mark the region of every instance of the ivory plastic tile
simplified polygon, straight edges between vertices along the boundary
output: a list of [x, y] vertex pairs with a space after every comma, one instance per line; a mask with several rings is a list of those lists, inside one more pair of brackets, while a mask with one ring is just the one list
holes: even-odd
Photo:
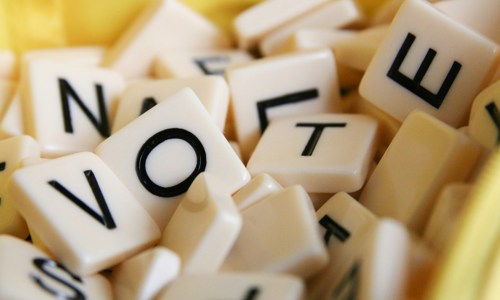
[[497, 81], [489, 86], [476, 96], [472, 105], [468, 125], [468, 134], [480, 143], [480, 144], [489, 149], [493, 149], [500, 144], [500, 139], [500, 81]]
[[240, 143], [244, 159], [248, 159], [260, 136], [271, 120], [286, 116], [311, 114], [325, 112], [334, 112], [340, 110], [340, 94], [334, 57], [329, 49], [306, 51], [260, 59], [247, 64], [225, 70], [232, 97], [232, 108], [238, 142]]
[[11, 100], [15, 94], [15, 92], [17, 89], [17, 84], [13, 81], [0, 79], [0, 117], [4, 118], [3, 117], [5, 113], [7, 107]]
[[320, 6], [317, 7], [303, 15], [285, 24], [267, 35], [260, 41], [259, 46], [260, 51], [263, 55], [268, 56], [276, 53], [287, 39], [297, 30], [305, 28], [327, 28], [332, 29], [337, 28], [341, 28], [360, 20], [362, 16], [353, 0], [337, 0], [335, 1], [329, 1]]
[[341, 191], [352, 192], [359, 190], [363, 185], [367, 176], [369, 167], [377, 148], [377, 121], [367, 116], [348, 114], [321, 114], [315, 115], [285, 118], [273, 121], [265, 131], [249, 161], [247, 167], [251, 174], [267, 173], [284, 187], [300, 183], [309, 193], [333, 193]]
[[233, 199], [239, 210], [241, 211], [261, 200], [266, 198], [266, 197], [283, 190], [280, 184], [273, 179], [269, 174], [261, 173], [254, 176], [249, 183], [248, 183], [233, 195]]
[[154, 73], [157, 78], [184, 78], [207, 75], [224, 75], [225, 71], [230, 65], [244, 63], [254, 59], [248, 52], [241, 50], [208, 50], [206, 51], [194, 51], [172, 52], [165, 52], [158, 55], [154, 64]]
[[242, 157], [240, 148], [238, 143], [234, 141], [229, 141], [229, 143], [233, 150], [237, 155], [240, 160], [242, 160]]
[[451, 182], [465, 180], [479, 157], [479, 147], [469, 138], [462, 133], [424, 112], [416, 111], [409, 115], [394, 138], [367, 182], [360, 197], [360, 202], [377, 215], [383, 217], [389, 217], [398, 220], [416, 232], [422, 232], [434, 205], [435, 199], [442, 187]]
[[327, 48], [332, 48], [337, 42], [353, 35], [354, 31], [353, 30], [339, 29], [328, 29], [314, 28], [312, 29], [306, 28], [295, 30], [276, 52], [276, 54], [304, 50]]
[[158, 103], [168, 98], [184, 88], [188, 87], [192, 88], [201, 101], [203, 105], [209, 113], [216, 126], [222, 131], [225, 124], [229, 102], [229, 90], [225, 80], [217, 76], [198, 76], [198, 77], [179, 79], [147, 80], [130, 85], [121, 95], [116, 114], [112, 128], [113, 133], [121, 128]]
[[152, 63], [155, 56], [165, 51], [186, 50], [206, 50], [230, 47], [230, 41], [220, 30], [203, 17], [192, 10], [180, 1], [170, 0], [153, 0], [140, 14], [118, 39], [105, 55], [103, 65], [114, 69], [120, 72], [127, 78], [134, 78], [149, 75], [151, 71]]
[[100, 65], [102, 61], [105, 50], [105, 48], [100, 46], [83, 46], [79, 47], [54, 48], [31, 50], [24, 53], [22, 57], [23, 62], [28, 62], [34, 60], [46, 60], [68, 64], [75, 65], [96, 67]]
[[472, 101], [475, 96], [488, 81], [498, 58], [499, 48], [497, 44], [443, 14], [426, 1], [408, 0], [403, 3], [387, 34], [372, 60], [362, 80], [359, 88], [361, 95], [398, 120], [403, 121], [413, 109], [423, 110], [456, 128], [465, 124]]
[[17, 90], [6, 105], [5, 110], [3, 117], [0, 121], [0, 137], [4, 138], [16, 136], [25, 134], [24, 125], [21, 94], [19, 90]]
[[238, 47], [245, 49], [254, 48], [264, 36], [283, 25], [300, 16], [328, 2], [327, 0], [301, 0], [297, 1], [289, 0], [275, 0], [271, 1], [263, 1], [242, 12], [234, 19], [233, 24], [234, 29], [238, 42]]
[[48, 157], [55, 157], [81, 151], [90, 151], [110, 134], [113, 113], [116, 105], [117, 98], [124, 88], [124, 82], [121, 75], [113, 71], [90, 67], [70, 66], [66, 64], [47, 61], [34, 60], [27, 65], [23, 80], [22, 94], [24, 121], [26, 133], [34, 137], [40, 144], [42, 148], [42, 155]]
[[28, 229], [24, 220], [17, 210], [14, 204], [16, 199], [10, 197], [5, 189], [5, 185], [11, 175], [19, 166], [19, 164], [23, 159], [31, 157], [40, 157], [40, 147], [30, 136], [19, 136], [6, 139], [0, 140], [0, 234], [9, 234], [23, 239], [28, 236]]
[[5, 50], [1, 50], [0, 53], [0, 79], [9, 80], [14, 80], [17, 74], [16, 69], [17, 66], [16, 57], [15, 53], [13, 51]]
[[458, 223], [459, 217], [465, 206], [466, 200], [471, 188], [471, 184], [461, 183], [453, 183], [444, 187], [440, 193], [425, 229], [423, 237], [430, 247], [432, 247], [435, 251], [440, 252], [448, 245]]
[[15, 171], [7, 185], [7, 189], [12, 199], [16, 199], [15, 206], [56, 259], [81, 276], [91, 274], [113, 266], [158, 242], [160, 235], [158, 227], [132, 195], [127, 188], [97, 156], [89, 152], [82, 152], [51, 160]]
[[95, 151], [110, 167], [125, 184], [155, 220], [160, 228], [164, 228], [174, 211], [181, 197], [185, 193], [196, 176], [202, 172], [211, 173], [225, 183], [224, 193], [232, 194], [250, 180], [250, 175], [219, 129], [215, 125], [193, 90], [185, 88], [168, 99], [162, 101], [97, 146]]
[[226, 261], [223, 266], [222, 271], [269, 272], [274, 273], [278, 272], [290, 274], [306, 278], [321, 270], [328, 262], [328, 255], [319, 232], [319, 227], [314, 214], [314, 209], [306, 192], [301, 186], [296, 185], [274, 194], [256, 203], [242, 211], [243, 223], [241, 232]]
[[153, 248], [146, 250], [122, 263], [113, 269], [110, 280], [112, 285], [115, 299], [132, 300], [142, 300], [153, 299], [160, 291], [165, 286], [178, 276], [180, 268], [180, 258], [176, 253], [164, 247], [158, 246]]
[[0, 299], [17, 299], [21, 300], [36, 299], [42, 300], [63, 299], [98, 299], [109, 300], [113, 299], [111, 287], [109, 283], [102, 275], [80, 276], [53, 259], [46, 254], [27, 242], [8, 235], [0, 235], [0, 265], [2, 266], [0, 270]]
[[292, 276], [281, 274], [249, 273], [235, 273], [224, 273], [204, 275], [184, 275], [175, 280], [158, 298], [158, 300], [175, 300], [179, 299], [188, 300], [223, 299], [254, 300], [300, 300], [305, 299], [305, 291], [303, 283], [300, 279]]
[[316, 214], [319, 225], [320, 224], [324, 242], [329, 252], [330, 261], [327, 267], [308, 280], [307, 285], [310, 299], [318, 299], [331, 284], [331, 279], [340, 276], [339, 271], [344, 262], [350, 258], [353, 252], [357, 251], [356, 247], [360, 245], [360, 240], [363, 239], [366, 232], [370, 231], [372, 227], [376, 227], [378, 221], [376, 217], [356, 200], [346, 193], [340, 192], [331, 197], [328, 201], [317, 210]]

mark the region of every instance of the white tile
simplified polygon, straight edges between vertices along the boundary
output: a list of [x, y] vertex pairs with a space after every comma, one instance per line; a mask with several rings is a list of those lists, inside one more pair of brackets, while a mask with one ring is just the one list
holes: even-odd
[[241, 216], [231, 197], [227, 192], [220, 188], [224, 183], [206, 173], [200, 173], [192, 183], [164, 230], [160, 244], [178, 253], [181, 260], [181, 273], [186, 274], [199, 274], [214, 273], [218, 271], [236, 240], [240, 232], [242, 221]]
[[0, 234], [9, 234], [23, 239], [28, 236], [28, 228], [24, 220], [17, 210], [14, 203], [17, 199], [10, 197], [6, 190], [5, 186], [11, 175], [19, 166], [20, 163], [23, 159], [40, 157], [40, 147], [30, 136], [19, 136], [6, 139], [0, 140]]
[[367, 176], [369, 168], [377, 147], [377, 122], [373, 119], [366, 116], [350, 114], [320, 114], [316, 115], [294, 117], [290, 117], [272, 121], [264, 133], [250, 159], [247, 166], [251, 174], [268, 173], [284, 187], [300, 183], [309, 193], [333, 193], [341, 191], [352, 192], [359, 190], [363, 185]]
[[96, 145], [109, 136], [112, 120], [117, 98], [124, 88], [124, 81], [121, 75], [114, 71], [93, 67], [70, 66], [66, 64], [47, 61], [35, 60], [27, 64], [22, 83], [22, 106], [26, 133], [34, 137], [40, 144], [42, 148], [42, 155], [48, 157], [54, 157], [81, 151], [92, 151]]
[[287, 39], [297, 30], [305, 28], [326, 28], [330, 29], [341, 28], [360, 20], [362, 16], [353, 0], [337, 0], [327, 2], [323, 5], [319, 6], [303, 15], [285, 24], [264, 37], [259, 44], [260, 53], [266, 56], [275, 54]]
[[269, 121], [280, 117], [339, 111], [340, 94], [334, 57], [331, 50], [313, 50], [282, 55], [256, 60], [243, 66], [230, 68], [226, 71], [226, 75], [232, 97], [232, 108], [238, 142], [240, 143], [244, 159], [248, 159], [256, 144], [261, 134], [267, 126]]
[[277, 51], [276, 54], [310, 49], [331, 48], [338, 42], [353, 35], [356, 31], [344, 29], [333, 29], [303, 28], [295, 31], [283, 44]]
[[78, 274], [85, 275], [91, 274], [113, 266], [158, 242], [160, 235], [158, 227], [125, 186], [97, 156], [89, 152], [83, 152], [47, 161], [43, 163], [20, 169], [14, 172], [7, 186], [10, 197], [16, 199], [15, 206], [50, 251], [59, 261]]
[[96, 67], [100, 65], [102, 61], [105, 50], [105, 48], [101, 46], [82, 46], [78, 47], [73, 47], [51, 48], [31, 50], [23, 53], [22, 58], [23, 63], [35, 60], [46, 60], [68, 64], [75, 65]]
[[238, 238], [221, 270], [225, 272], [230, 271], [285, 273], [307, 278], [325, 267], [328, 261], [328, 255], [321, 236], [319, 232], [319, 228], [310, 199], [302, 186], [297, 185], [285, 189], [281, 192], [276, 193], [256, 203], [242, 211], [243, 221], [242, 229]]
[[218, 50], [196, 51], [188, 51], [176, 52], [168, 51], [159, 54], [155, 60], [154, 65], [154, 75], [158, 78], [183, 78], [207, 75], [224, 75], [226, 69], [231, 65], [245, 63], [254, 59], [247, 51], [234, 49], [235, 50]]
[[0, 53], [0, 79], [13, 80], [15, 80], [17, 75], [17, 61], [16, 55], [13, 51], [7, 50], [1, 50]]
[[161, 101], [167, 99], [182, 89], [188, 87], [192, 88], [210, 115], [217, 127], [222, 131], [226, 122], [226, 118], [229, 104], [229, 91], [228, 86], [225, 80], [217, 76], [197, 76], [197, 77], [178, 79], [146, 80], [129, 85], [121, 95], [112, 128], [112, 134]]
[[303, 283], [299, 278], [287, 275], [281, 274], [249, 273], [238, 273], [222, 273], [206, 275], [185, 275], [180, 277], [171, 284], [158, 298], [158, 300], [179, 300], [177, 299], [190, 300], [221, 299], [256, 300], [300, 300], [305, 299], [305, 291]]
[[185, 88], [168, 99], [162, 101], [100, 144], [95, 151], [111, 168], [125, 184], [151, 215], [162, 229], [173, 213], [181, 197], [187, 190], [192, 182], [198, 174], [204, 171], [210, 173], [219, 178], [225, 183], [226, 192], [231, 194], [250, 180], [250, 175], [243, 164], [220, 131], [215, 125], [193, 90]]
[[153, 61], [156, 55], [164, 51], [185, 50], [206, 50], [230, 47], [230, 41], [221, 31], [206, 19], [181, 2], [173, 0], [153, 0], [140, 14], [111, 47], [105, 55], [103, 65], [119, 71], [127, 78], [131, 78], [145, 76], [150, 74]]
[[500, 142], [500, 81], [497, 81], [489, 86], [476, 96], [472, 105], [468, 125], [468, 131], [469, 135], [483, 146], [493, 151]]
[[113, 299], [111, 286], [107, 280], [101, 275], [80, 276], [72, 271], [32, 245], [27, 242], [8, 235], [0, 235], [0, 264], [2, 267], [0, 271], [0, 299], [21, 299], [25, 300], [32, 299], [47, 300], [58, 299], [96, 299], [109, 300]]
[[359, 201], [377, 215], [398, 220], [416, 232], [422, 232], [434, 205], [437, 196], [441, 188], [448, 183], [455, 181], [462, 181], [467, 177], [474, 166], [479, 156], [479, 149], [473, 141], [462, 133], [424, 112], [416, 111], [408, 116], [381, 159], [364, 187]]
[[[428, 2], [417, 0], [407, 0], [402, 5], [390, 27], [386, 37], [378, 49], [363, 78], [359, 88], [361, 95], [398, 120], [403, 121], [412, 110], [420, 109], [455, 127], [464, 126], [473, 98], [489, 80], [499, 54], [497, 44], [441, 13]], [[430, 33], [429, 28], [433, 29]]]
[[164, 247], [158, 246], [144, 251], [113, 268], [110, 280], [113, 287], [113, 291], [115, 299], [130, 300], [143, 300], [152, 299], [159, 293], [161, 289], [172, 281], [179, 275], [180, 267], [180, 258], [176, 253]]
[[268, 174], [264, 173], [261, 173], [256, 175], [244, 186], [233, 195], [233, 199], [239, 210], [241, 211], [247, 208], [257, 202], [269, 196], [282, 190], [282, 186]]
[[5, 112], [3, 117], [0, 121], [0, 136], [6, 138], [25, 134], [24, 125], [24, 120], [23, 115], [21, 94], [18, 89], [14, 94], [11, 99], [7, 104], [5, 108]]

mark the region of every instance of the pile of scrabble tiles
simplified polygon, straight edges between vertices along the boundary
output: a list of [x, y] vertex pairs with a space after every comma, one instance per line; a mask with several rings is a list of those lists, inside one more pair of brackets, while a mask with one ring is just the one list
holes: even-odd
[[[158, 0], [150, 4], [111, 47], [90, 46], [30, 51], [21, 56], [19, 73], [15, 75], [13, 53], [0, 52], [0, 139], [0, 299], [229, 299], [247, 300], [338, 299], [439, 299], [437, 276], [469, 206], [472, 193], [500, 140], [500, 73], [499, 69], [500, 7], [499, 0], [459, 1], [389, 0], [368, 18], [352, 0], [266, 0], [244, 11], [234, 19], [234, 40], [182, 3], [171, 0]], [[466, 282], [454, 287], [464, 299], [499, 299], [487, 276], [470, 271], [454, 275], [484, 283], [471, 294]], [[498, 226], [483, 229], [493, 245], [498, 245]], [[498, 259], [483, 263], [498, 266]]]

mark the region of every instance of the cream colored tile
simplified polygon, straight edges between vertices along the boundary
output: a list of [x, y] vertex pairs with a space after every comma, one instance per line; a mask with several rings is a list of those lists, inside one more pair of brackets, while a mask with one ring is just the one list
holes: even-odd
[[274, 0], [270, 1], [264, 1], [257, 4], [239, 14], [233, 21], [233, 26], [237, 39], [239, 48], [246, 49], [254, 48], [264, 36], [294, 19], [326, 3], [326, 0], [301, 0], [297, 1], [289, 0]]
[[164, 52], [158, 55], [154, 63], [154, 73], [157, 78], [184, 78], [207, 75], [224, 75], [226, 69], [232, 65], [244, 63], [253, 60], [253, 57], [247, 52], [243, 50], [238, 50], [220, 50], [198, 51]]
[[142, 77], [150, 74], [154, 57], [164, 51], [187, 50], [206, 50], [230, 47], [230, 41], [221, 31], [206, 19], [181, 2], [173, 0], [153, 0], [140, 14], [111, 47], [105, 55], [103, 65], [119, 71], [127, 78]]
[[23, 239], [28, 236], [28, 228], [23, 218], [17, 210], [14, 203], [16, 199], [11, 197], [6, 190], [5, 186], [11, 175], [19, 166], [20, 163], [23, 159], [32, 157], [33, 158], [40, 157], [40, 147], [30, 136], [19, 136], [6, 139], [0, 140], [0, 234], [9, 234]]
[[500, 105], [500, 81], [497, 81], [489, 86], [476, 96], [472, 105], [468, 125], [468, 131], [469, 135], [485, 147], [492, 150], [500, 143], [500, 113], [499, 109]]
[[178, 253], [181, 260], [181, 273], [186, 274], [193, 274], [214, 273], [218, 271], [238, 236], [241, 228], [242, 218], [230, 195], [219, 187], [225, 183], [206, 173], [200, 173], [192, 183], [164, 230], [160, 244]]
[[340, 110], [340, 94], [334, 57], [330, 50], [323, 49], [300, 52], [260, 59], [245, 65], [227, 69], [226, 74], [232, 97], [232, 108], [237, 137], [245, 160], [249, 158], [261, 134], [271, 120], [281, 117], [287, 116], [313, 114], [324, 112], [334, 112]]
[[176, 253], [164, 247], [158, 246], [144, 251], [137, 255], [125, 261], [113, 269], [110, 279], [113, 289], [115, 299], [130, 300], [142, 300], [153, 299], [159, 293], [161, 289], [172, 281], [179, 275], [180, 267], [180, 258]]
[[[472, 101], [483, 85], [487, 83], [498, 58], [498, 45], [443, 14], [429, 3], [417, 0], [407, 0], [402, 5], [390, 27], [386, 37], [378, 49], [365, 74], [359, 88], [361, 95], [398, 120], [403, 121], [412, 110], [418, 109], [426, 112], [455, 127], [464, 126]], [[430, 33], [429, 28], [433, 29]]]
[[0, 274], [0, 298], [5, 299], [30, 299], [49, 300], [58, 298], [61, 299], [98, 299], [109, 300], [113, 299], [111, 287], [109, 283], [103, 276], [99, 275], [81, 276], [53, 259], [46, 254], [27, 242], [8, 235], [0, 235], [0, 265], [2, 266]]
[[175, 280], [158, 298], [158, 300], [175, 300], [179, 299], [188, 300], [221, 299], [262, 300], [300, 300], [305, 299], [305, 291], [303, 283], [299, 278], [287, 275], [281, 274], [249, 273], [238, 273], [223, 273], [204, 275], [184, 275]]
[[0, 121], [0, 137], [6, 138], [25, 134], [24, 125], [24, 120], [23, 115], [21, 94], [19, 90], [16, 90], [8, 103], [7, 103], [3, 117]]
[[188, 87], [193, 89], [203, 105], [210, 114], [211, 118], [218, 128], [222, 131], [226, 122], [226, 118], [229, 104], [229, 91], [228, 86], [225, 80], [217, 76], [200, 76], [191, 78], [177, 79], [147, 80], [135, 83], [128, 86], [121, 95], [112, 128], [112, 133], [117, 131], [159, 102], [167, 99], [182, 89]]
[[240, 147], [238, 143], [234, 141], [229, 141], [229, 143], [232, 148], [237, 155], [240, 160], [242, 160], [242, 156]]
[[180, 199], [197, 175], [202, 172], [211, 173], [225, 183], [225, 192], [232, 194], [250, 180], [250, 174], [215, 124], [192, 89], [185, 88], [168, 99], [162, 101], [100, 144], [95, 151], [127, 186], [130, 190], [155, 220], [160, 228], [164, 228], [174, 211]]
[[333, 193], [341, 191], [352, 192], [360, 189], [363, 185], [367, 176], [369, 167], [377, 148], [377, 122], [373, 119], [366, 116], [350, 114], [320, 114], [307, 116], [285, 118], [273, 121], [265, 131], [249, 161], [247, 167], [251, 174], [267, 173], [285, 187], [300, 183], [308, 193]]
[[233, 195], [233, 199], [239, 210], [242, 211], [257, 202], [264, 199], [269, 196], [283, 190], [280, 184], [273, 179], [269, 174], [261, 173], [254, 176], [249, 183], [248, 183]]
[[341, 28], [360, 20], [362, 16], [353, 0], [337, 0], [335, 1], [329, 1], [320, 6], [317, 7], [303, 15], [287, 23], [264, 37], [259, 44], [260, 53], [266, 56], [272, 55], [276, 53], [293, 33], [300, 29], [307, 28], [325, 28], [332, 29]]
[[22, 95], [22, 106], [26, 133], [34, 137], [40, 144], [42, 148], [42, 155], [48, 157], [54, 157], [82, 151], [92, 151], [96, 145], [109, 136], [112, 122], [111, 117], [115, 108], [117, 98], [124, 88], [124, 81], [120, 74], [113, 71], [90, 67], [70, 66], [66, 64], [47, 61], [34, 60], [28, 64], [23, 78]]
[[16, 55], [13, 51], [7, 50], [1, 50], [0, 53], [0, 79], [7, 80], [15, 80], [17, 76], [17, 60]]
[[323, 243], [312, 205], [306, 192], [301, 186], [297, 185], [274, 194], [256, 203], [242, 211], [243, 221], [243, 226], [240, 234], [221, 270], [225, 272], [231, 271], [283, 273], [291, 274], [305, 278], [309, 277], [325, 267], [328, 261], [328, 255]]
[[355, 31], [344, 29], [334, 29], [302, 28], [304, 29], [299, 29], [292, 33], [292, 35], [276, 50], [276, 54], [304, 50], [327, 48], [332, 48], [337, 42], [353, 35]]
[[15, 201], [15, 206], [57, 260], [78, 274], [85, 275], [95, 273], [115, 265], [158, 242], [160, 235], [158, 227], [136, 200], [127, 188], [97, 156], [89, 152], [83, 152], [51, 160], [15, 171], [7, 185], [7, 190]]
[[82, 46], [78, 47], [74, 47], [52, 48], [31, 50], [23, 53], [22, 58], [23, 64], [34, 60], [46, 60], [68, 64], [82, 66], [96, 67], [100, 65], [102, 61], [105, 50], [105, 48], [101, 46]]
[[433, 207], [437, 196], [442, 187], [451, 182], [464, 180], [468, 176], [479, 156], [479, 148], [470, 138], [435, 118], [423, 112], [417, 111], [408, 116], [386, 151], [367, 182], [360, 197], [360, 202], [377, 215], [383, 217], [389, 217], [398, 220], [416, 232], [422, 233]]

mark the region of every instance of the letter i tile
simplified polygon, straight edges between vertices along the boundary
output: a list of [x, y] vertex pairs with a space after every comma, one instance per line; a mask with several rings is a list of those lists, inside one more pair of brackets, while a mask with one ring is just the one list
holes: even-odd
[[432, 115], [454, 127], [459, 127], [465, 124], [472, 101], [481, 88], [489, 81], [498, 59], [499, 49], [497, 44], [462, 24], [450, 18], [425, 1], [415, 0], [408, 0], [403, 3], [390, 27], [386, 36], [371, 62], [360, 84], [361, 95], [398, 120], [403, 121], [412, 110], [419, 109]]
[[88, 152], [80, 152], [21, 169], [14, 172], [7, 186], [11, 198], [16, 199], [15, 205], [30, 227], [34, 228], [40, 240], [57, 259], [73, 271], [81, 275], [91, 274], [111, 267], [154, 244], [160, 239], [160, 232], [158, 227], [125, 186], [104, 163], [95, 154]]

